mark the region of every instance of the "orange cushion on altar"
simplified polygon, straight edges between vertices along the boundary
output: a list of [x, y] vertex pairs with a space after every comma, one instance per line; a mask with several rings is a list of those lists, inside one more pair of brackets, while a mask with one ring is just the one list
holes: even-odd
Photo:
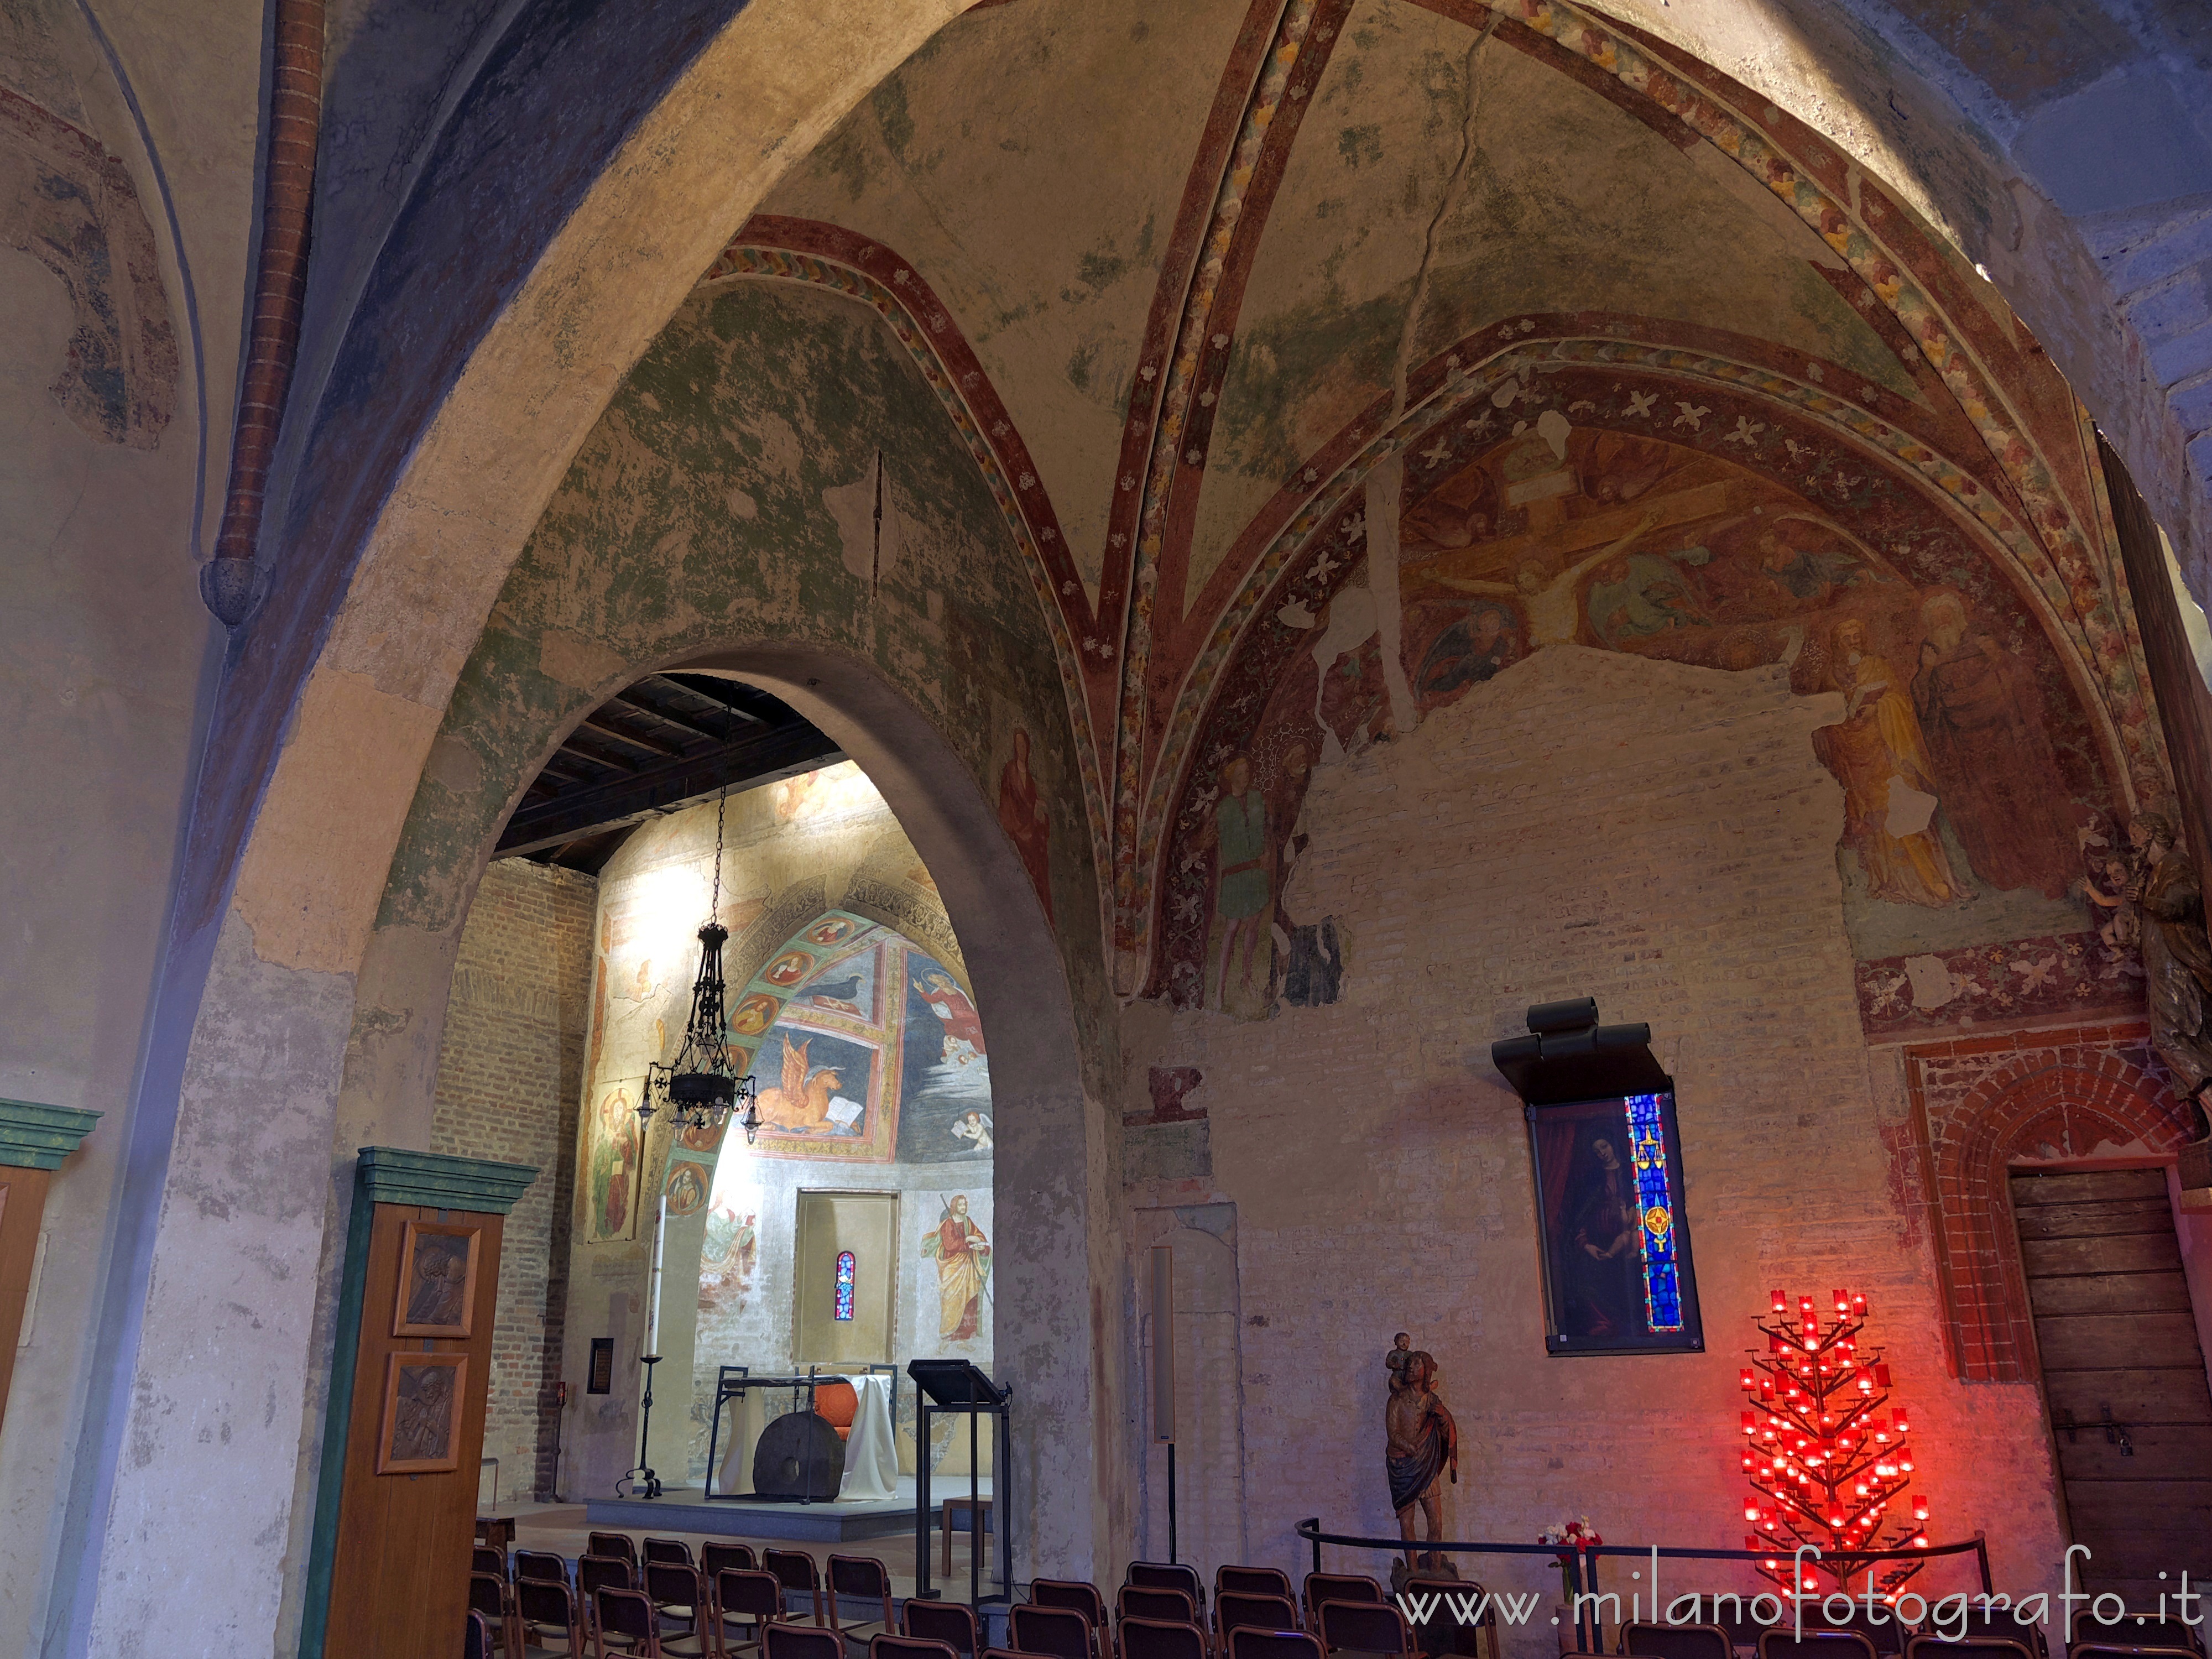
[[848, 1439], [858, 1409], [858, 1393], [849, 1382], [841, 1380], [821, 1382], [816, 1389], [814, 1401], [816, 1412], [831, 1424], [841, 1439]]

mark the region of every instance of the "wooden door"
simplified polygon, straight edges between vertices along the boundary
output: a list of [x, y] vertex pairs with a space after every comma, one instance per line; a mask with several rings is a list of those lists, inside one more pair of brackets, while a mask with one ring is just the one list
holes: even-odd
[[2072, 1541], [2093, 1551], [2076, 1583], [2125, 1596], [2130, 1607], [2156, 1610], [2160, 1592], [2177, 1589], [2185, 1567], [2193, 1583], [2212, 1576], [2212, 1398], [2179, 1249], [2165, 1170], [2154, 1169], [2059, 1174], [2013, 1173], [2010, 1187]]

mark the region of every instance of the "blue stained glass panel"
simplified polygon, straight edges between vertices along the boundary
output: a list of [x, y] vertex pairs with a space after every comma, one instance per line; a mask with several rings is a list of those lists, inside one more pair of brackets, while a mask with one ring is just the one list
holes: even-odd
[[1628, 1096], [1626, 1105], [1643, 1225], [1640, 1233], [1646, 1322], [1654, 1332], [1680, 1331], [1683, 1323], [1675, 1224], [1676, 1204], [1666, 1155], [1662, 1095]]
[[854, 1296], [857, 1258], [852, 1251], [843, 1251], [838, 1255], [836, 1268], [834, 1320], [850, 1321], [854, 1316]]

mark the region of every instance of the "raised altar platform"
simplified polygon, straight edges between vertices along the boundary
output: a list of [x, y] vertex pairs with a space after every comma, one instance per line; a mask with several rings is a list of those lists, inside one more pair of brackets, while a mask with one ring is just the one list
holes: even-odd
[[[913, 1536], [915, 1494], [913, 1475], [896, 1476], [895, 1495], [888, 1499], [835, 1500], [809, 1504], [760, 1500], [747, 1497], [703, 1502], [698, 1488], [669, 1487], [659, 1499], [606, 1498], [586, 1500], [586, 1511], [591, 1526], [666, 1534], [693, 1533], [743, 1538], [833, 1542]], [[935, 1485], [947, 1495], [965, 1497], [968, 1484], [964, 1477], [940, 1477]], [[978, 1484], [985, 1495], [992, 1489], [988, 1476]]]

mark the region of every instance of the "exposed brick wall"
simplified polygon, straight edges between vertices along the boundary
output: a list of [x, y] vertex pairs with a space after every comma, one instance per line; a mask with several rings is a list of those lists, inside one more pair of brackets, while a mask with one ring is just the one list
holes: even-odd
[[[1133, 1018], [1125, 1112], [1142, 1117], [1153, 1067], [1197, 1066], [1212, 1161], [1176, 1176], [1132, 1155], [1133, 1207], [1236, 1205], [1248, 1559], [1295, 1570], [1308, 1559], [1290, 1528], [1316, 1514], [1333, 1530], [1392, 1534], [1382, 1451], [1383, 1353], [1398, 1329], [1435, 1354], [1465, 1442], [1458, 1484], [1445, 1490], [1448, 1536], [1512, 1540], [1585, 1514], [1609, 1540], [1741, 1547], [1735, 1367], [1770, 1289], [1862, 1288], [1917, 1422], [1937, 1532], [1948, 1540], [1989, 1529], [2001, 1585], [2039, 1585], [2054, 1572], [2062, 1539], [2039, 1401], [2032, 1384], [1964, 1386], [1948, 1375], [1933, 1240], [1899, 1176], [1912, 1122], [1893, 1054], [1869, 1049], [1859, 1024], [1836, 854], [1842, 795], [1812, 754], [1811, 730], [1840, 716], [1839, 698], [1792, 696], [1778, 671], [1729, 674], [1558, 647], [1510, 668], [1398, 740], [1316, 768], [1306, 811], [1312, 846], [1286, 885], [1297, 921], [1336, 916], [1346, 943], [1341, 999], [1247, 1024], [1212, 1012]], [[1707, 1341], [1705, 1353], [1635, 1358], [1547, 1357], [1527, 1129], [1520, 1105], [1489, 1064], [1490, 1042], [1520, 1030], [1529, 1003], [1590, 994], [1609, 1021], [1650, 1021], [1658, 1056], [1678, 1081], [1689, 1224]], [[1472, 1568], [1494, 1589], [1557, 1591], [1542, 1563], [1497, 1557]], [[1183, 1530], [1183, 1556], [1211, 1570], [1240, 1541]], [[1737, 1575], [1684, 1565], [1664, 1576], [1674, 1589], [1737, 1584]], [[1524, 1656], [1557, 1645], [1543, 1620], [1507, 1641]], [[1382, 1559], [1344, 1553], [1347, 1570], [1382, 1571]]]
[[2033, 1381], [2038, 1373], [2017, 1233], [2012, 1225], [2007, 1170], [2013, 1163], [2071, 1164], [2094, 1158], [2170, 1155], [2190, 1134], [2191, 1112], [2175, 1096], [2143, 1024], [2136, 1022], [1971, 1038], [1913, 1047], [1906, 1051], [1906, 1079], [1926, 1170], [1954, 1371], [1977, 1381]]
[[501, 1459], [501, 1498], [550, 1496], [555, 1479], [552, 1413], [545, 1408], [561, 1366], [573, 1200], [574, 1158], [598, 884], [592, 876], [508, 859], [489, 866], [464, 929], [440, 1059], [432, 1150], [530, 1164], [542, 1172], [508, 1218], [505, 1229], [483, 1454]]

